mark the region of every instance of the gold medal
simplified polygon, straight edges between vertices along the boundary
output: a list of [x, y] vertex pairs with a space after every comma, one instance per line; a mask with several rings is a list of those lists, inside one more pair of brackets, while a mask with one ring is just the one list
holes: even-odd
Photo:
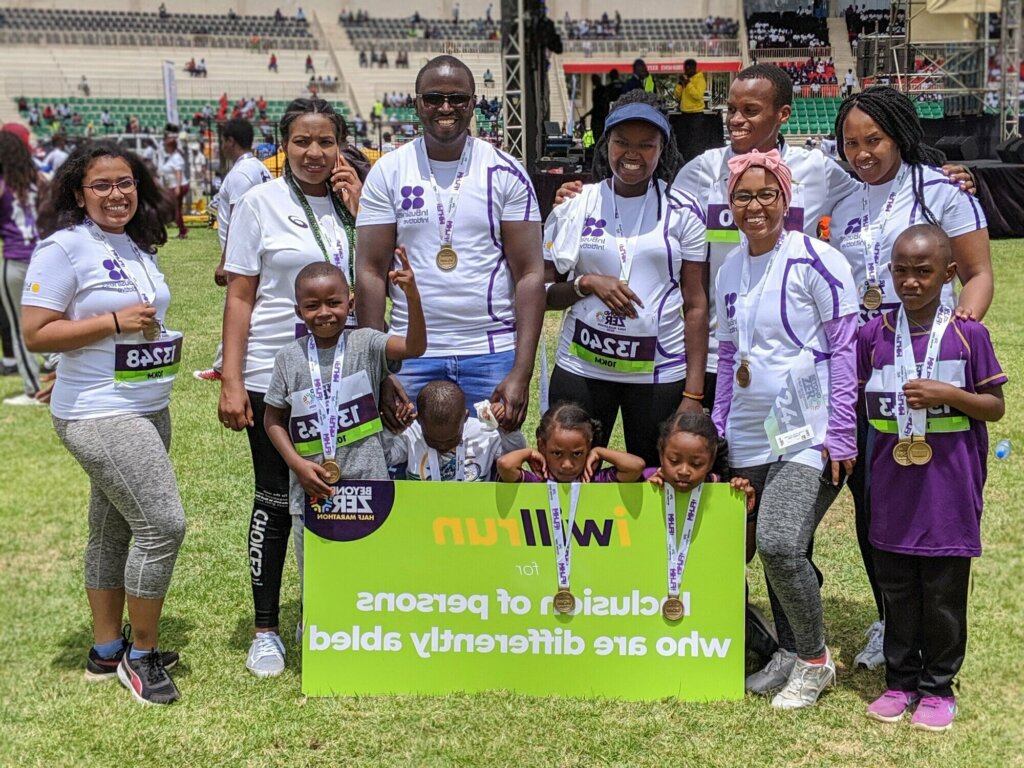
[[451, 271], [456, 268], [458, 261], [458, 256], [454, 249], [449, 245], [444, 245], [439, 249], [436, 259], [437, 266], [443, 271]]
[[879, 286], [872, 284], [866, 289], [863, 299], [863, 306], [869, 310], [875, 310], [882, 306], [882, 292]]
[[908, 447], [908, 455], [910, 463], [916, 466], [923, 466], [928, 464], [932, 460], [933, 450], [923, 436], [913, 438]]
[[321, 466], [329, 473], [325, 479], [326, 484], [335, 485], [341, 478], [341, 472], [339, 464], [336, 461], [328, 459], [321, 462]]
[[553, 604], [556, 611], [563, 614], [567, 614], [572, 613], [575, 608], [576, 603], [576, 599], [568, 589], [559, 589], [553, 600]]
[[912, 463], [910, 456], [910, 451], [911, 441], [904, 439], [900, 439], [894, 447], [892, 452], [894, 460], [901, 466], [910, 466]]
[[670, 596], [667, 597], [662, 606], [662, 613], [665, 619], [669, 621], [678, 621], [684, 616], [684, 606], [681, 600], [676, 596]]
[[152, 323], [146, 326], [143, 330], [144, 338], [148, 341], [155, 341], [161, 336], [161, 328], [159, 322], [153, 321]]
[[751, 382], [751, 375], [749, 363], [745, 360], [740, 363], [735, 375], [736, 380], [740, 387], [747, 388]]

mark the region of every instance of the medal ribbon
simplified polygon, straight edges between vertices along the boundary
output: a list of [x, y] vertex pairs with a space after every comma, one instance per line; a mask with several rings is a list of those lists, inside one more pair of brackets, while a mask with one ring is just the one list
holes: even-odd
[[285, 177], [290, 187], [297, 197], [314, 238], [326, 261], [334, 264], [346, 273], [349, 284], [350, 290], [355, 291], [355, 273], [354, 269], [355, 255], [355, 219], [330, 188], [329, 182], [325, 182], [328, 197], [332, 203], [334, 210], [341, 222], [347, 238], [349, 249], [349, 253], [347, 269], [342, 262], [341, 243], [336, 237], [336, 250], [333, 259], [328, 253], [322, 232], [317, 219], [305, 195], [294, 178], [287, 163]]
[[[635, 245], [643, 222], [643, 212], [646, 207], [646, 200], [653, 186], [653, 181], [649, 182], [647, 189], [644, 194], [644, 205], [636, 219], [632, 233], [627, 240], [624, 236], [621, 219], [617, 202], [617, 196], [614, 192], [614, 180], [608, 180], [612, 191], [613, 212], [615, 223], [615, 238], [621, 266], [619, 279], [628, 283], [635, 254]], [[632, 245], [634, 249], [633, 253], [628, 253], [627, 244]]]
[[435, 198], [438, 218], [441, 247], [450, 247], [452, 243], [452, 234], [457, 206], [463, 180], [467, 174], [471, 160], [473, 137], [467, 137], [454, 180], [446, 212], [438, 185], [426, 151], [425, 144], [422, 138], [417, 140], [417, 147], [422, 156], [429, 173], [429, 179]]
[[344, 355], [344, 336], [339, 337], [339, 343], [335, 350], [332, 368], [330, 391], [326, 393], [321, 374], [315, 337], [311, 333], [308, 338], [307, 354], [310, 374], [312, 382], [318, 423], [325, 460], [333, 460], [336, 454], [338, 427], [338, 416], [341, 374]]
[[895, 373], [897, 386], [894, 394], [896, 406], [896, 416], [899, 440], [913, 436], [924, 436], [926, 429], [926, 409], [910, 409], [902, 387], [912, 378], [932, 379], [935, 374], [940, 345], [946, 328], [953, 316], [952, 308], [941, 304], [936, 313], [930, 332], [924, 360], [921, 366], [920, 376], [917, 375], [917, 364], [908, 323], [902, 304], [897, 311], [894, 339], [894, 353]]
[[572, 534], [579, 499], [580, 483], [571, 483], [570, 496], [570, 509], [568, 521], [568, 533], [563, 527], [558, 488], [558, 483], [549, 480], [547, 484], [548, 488], [550, 515], [552, 530], [552, 537], [555, 549], [556, 565], [559, 589], [568, 589], [570, 584]]
[[748, 253], [742, 261], [739, 296], [736, 302], [736, 314], [739, 355], [740, 362], [749, 361], [752, 342], [752, 330], [747, 321], [755, 320], [761, 299], [773, 268], [775, 259], [781, 249], [787, 233], [783, 232], [773, 249], [769, 258], [767, 266], [758, 285], [755, 296], [750, 296], [750, 262], [752, 257]]
[[668, 577], [668, 594], [672, 597], [678, 597], [687, 559], [703, 488], [703, 482], [692, 490], [684, 521], [681, 539], [677, 540], [677, 524], [675, 491], [667, 481], [664, 485], [667, 541]]
[[878, 274], [881, 257], [882, 242], [886, 226], [895, 204], [898, 195], [909, 172], [909, 165], [903, 163], [894, 181], [892, 189], [880, 214], [878, 225], [877, 238], [872, 230], [870, 212], [869, 185], [864, 183], [862, 189], [861, 239], [863, 247], [868, 286], [879, 286]]
[[[433, 448], [428, 448], [428, 463], [431, 480], [439, 481], [443, 480], [440, 464], [440, 458], [437, 450]], [[456, 448], [456, 466], [455, 481], [462, 482], [465, 480], [465, 448], [464, 443], [460, 442]]]

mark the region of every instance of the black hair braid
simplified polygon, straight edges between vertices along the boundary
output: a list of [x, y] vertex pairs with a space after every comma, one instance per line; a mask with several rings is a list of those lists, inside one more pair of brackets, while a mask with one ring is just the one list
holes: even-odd
[[923, 165], [940, 166], [946, 161], [942, 152], [923, 143], [924, 133], [913, 103], [907, 96], [888, 86], [873, 86], [845, 100], [839, 109], [835, 124], [837, 147], [841, 159], [848, 162], [845, 151], [843, 126], [852, 109], [856, 108], [868, 115], [896, 145], [902, 159], [910, 165], [913, 196], [927, 222], [938, 225], [938, 220], [925, 203]]
[[[670, 126], [668, 137], [663, 137], [663, 147], [654, 176], [671, 184], [683, 164], [683, 158], [677, 146], [673, 131]], [[612, 173], [608, 159], [608, 131], [606, 130], [595, 146], [592, 168], [594, 179], [604, 180], [612, 177]], [[642, 103], [659, 109], [657, 97], [641, 89], [635, 89], [624, 94], [614, 102], [609, 112], [608, 119], [620, 108], [630, 104]]]
[[546, 411], [542, 416], [536, 431], [536, 437], [538, 441], [548, 439], [553, 426], [564, 430], [584, 432], [588, 434], [591, 444], [601, 441], [601, 423], [590, 416], [588, 412], [576, 403], [569, 401], [560, 401]]

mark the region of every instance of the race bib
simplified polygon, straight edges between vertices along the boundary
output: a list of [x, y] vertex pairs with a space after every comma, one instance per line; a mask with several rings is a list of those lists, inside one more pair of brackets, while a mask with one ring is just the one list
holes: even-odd
[[[342, 379], [340, 383], [341, 389], [338, 408], [338, 428], [337, 447], [353, 444], [381, 431], [382, 426], [377, 406], [367, 373], [360, 371]], [[313, 388], [293, 393], [290, 397], [291, 413], [289, 423], [289, 434], [297, 452], [303, 457], [323, 453], [323, 448], [317, 416]]]
[[[865, 409], [870, 424], [878, 431], [891, 434], [898, 434], [895, 397], [893, 393], [896, 387], [895, 366], [890, 364], [880, 369], [872, 370], [871, 376], [865, 387]], [[968, 417], [958, 410], [944, 404], [926, 409], [926, 433], [943, 433], [968, 431], [971, 425]], [[936, 365], [936, 379], [964, 389], [966, 383], [966, 360], [939, 360]]]
[[800, 354], [788, 372], [785, 385], [780, 391], [764, 424], [772, 456], [781, 456], [822, 444], [827, 431], [828, 407], [816, 370], [813, 356], [806, 348]]
[[153, 381], [164, 381], [172, 379], [179, 370], [183, 343], [182, 333], [174, 331], [165, 331], [159, 340], [151, 342], [145, 341], [137, 343], [116, 343], [115, 348], [114, 379], [115, 383], [143, 383]]
[[589, 297], [579, 304], [587, 304], [580, 313], [585, 321], [576, 316], [569, 353], [597, 368], [624, 373], [653, 373], [655, 368], [658, 320], [654, 313], [643, 314], [636, 318], [628, 318], [613, 314], [597, 297]]

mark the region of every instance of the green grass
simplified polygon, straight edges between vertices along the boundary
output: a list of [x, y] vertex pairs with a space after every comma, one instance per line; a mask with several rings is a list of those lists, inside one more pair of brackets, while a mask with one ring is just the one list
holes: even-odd
[[[162, 645], [183, 653], [174, 675], [184, 698], [171, 708], [140, 708], [118, 684], [87, 685], [81, 676], [92, 632], [82, 585], [82, 555], [86, 534], [87, 481], [83, 472], [57, 441], [45, 410], [0, 409], [0, 711], [0, 766], [303, 766], [307, 765], [810, 766], [1022, 766], [1024, 691], [1020, 669], [1024, 608], [1024, 528], [1019, 521], [1024, 445], [1024, 418], [1016, 405], [1024, 372], [1023, 323], [1016, 303], [1024, 292], [1024, 244], [1004, 240], [993, 245], [998, 297], [987, 321], [1009, 377], [1007, 417], [990, 431], [994, 438], [1011, 436], [1018, 449], [1008, 461], [991, 461], [983, 533], [986, 554], [976, 563], [967, 660], [962, 671], [961, 714], [951, 734], [934, 735], [872, 723], [863, 716], [865, 705], [883, 689], [883, 672], [853, 671], [851, 664], [873, 612], [855, 541], [852, 506], [846, 493], [828, 515], [817, 537], [816, 558], [826, 574], [824, 593], [828, 639], [840, 667], [838, 684], [811, 712], [775, 713], [761, 697], [726, 703], [684, 704], [671, 699], [646, 703], [554, 698], [537, 699], [501, 692], [470, 696], [305, 699], [300, 692], [299, 655], [289, 631], [299, 617], [295, 565], [287, 567], [282, 624], [290, 655], [284, 676], [258, 681], [243, 668], [251, 623], [251, 601], [244, 544], [250, 504], [251, 478], [245, 437], [222, 430], [215, 419], [218, 387], [183, 374], [175, 384], [172, 408], [175, 434], [172, 453], [190, 523], [162, 621]], [[211, 280], [217, 252], [215, 233], [195, 230], [187, 242], [172, 241], [161, 254], [175, 296], [168, 325], [186, 332], [184, 371], [209, 366], [219, 333], [222, 296]], [[0, 380], [0, 397], [17, 393], [20, 382], [14, 376]], [[536, 397], [527, 430], [536, 423]]]

